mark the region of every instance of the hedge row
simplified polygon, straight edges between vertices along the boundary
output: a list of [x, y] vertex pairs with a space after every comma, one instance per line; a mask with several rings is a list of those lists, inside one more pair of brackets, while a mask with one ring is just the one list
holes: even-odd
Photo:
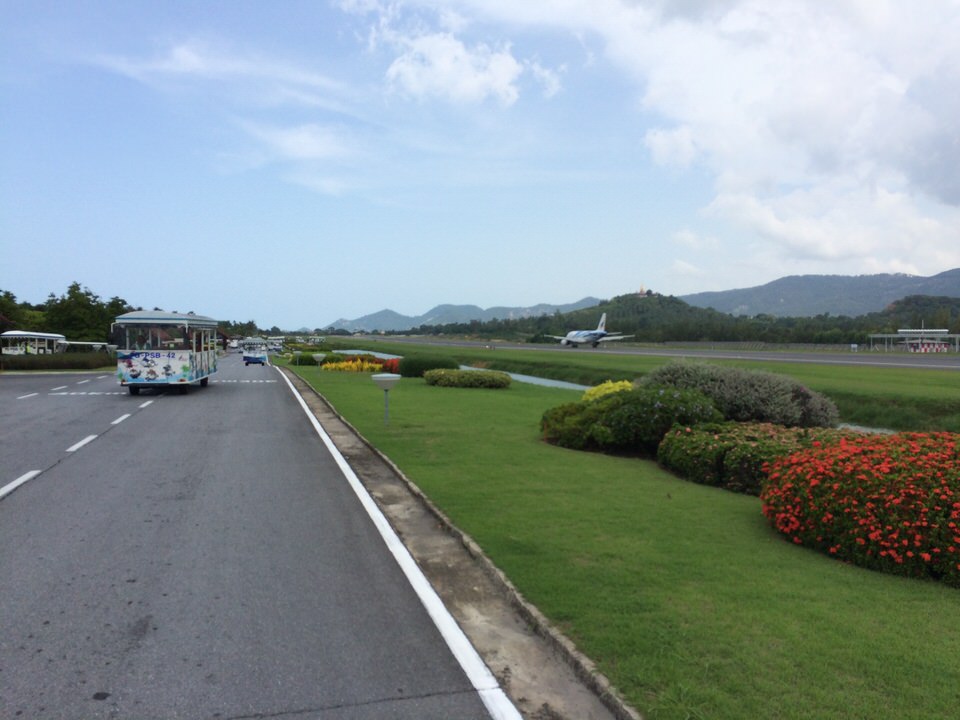
[[446, 369], [437, 369], [427, 370], [423, 375], [427, 385], [443, 387], [480, 388], [500, 389], [509, 387], [511, 383], [511, 377], [506, 373], [497, 371]]
[[0, 370], [93, 370], [116, 365], [116, 356], [103, 352], [67, 352], [65, 353], [37, 354], [5, 355], [0, 356]]
[[442, 357], [438, 358], [412, 356], [408, 357], [404, 356], [399, 363], [398, 372], [404, 377], [423, 377], [425, 372], [435, 369], [459, 369], [459, 364], [451, 358]]
[[747, 423], [726, 422], [693, 426], [677, 426], [667, 433], [658, 447], [657, 460], [664, 467], [682, 478], [696, 483], [720, 487], [736, 492], [759, 496], [766, 478], [765, 465], [779, 458], [820, 443], [838, 442], [841, 437], [853, 437], [852, 432], [825, 428], [789, 428], [769, 423]]

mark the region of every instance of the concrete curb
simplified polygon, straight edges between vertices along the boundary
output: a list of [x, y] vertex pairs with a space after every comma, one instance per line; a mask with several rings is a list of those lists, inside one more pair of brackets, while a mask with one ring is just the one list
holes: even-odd
[[329, 403], [315, 388], [287, 368], [277, 367], [288, 376], [298, 389], [310, 392], [367, 448], [401, 481], [408, 490], [436, 520], [443, 530], [458, 541], [491, 581], [497, 586], [515, 610], [539, 637], [544, 639], [553, 650], [571, 669], [579, 680], [597, 696], [601, 702], [617, 720], [642, 720], [642, 716], [626, 703], [615, 688], [588, 657], [578, 651], [575, 645], [549, 622], [547, 618], [531, 603], [527, 601], [501, 570], [485, 555], [479, 545], [467, 534], [458, 528], [453, 523], [400, 469], [396, 464], [376, 448]]

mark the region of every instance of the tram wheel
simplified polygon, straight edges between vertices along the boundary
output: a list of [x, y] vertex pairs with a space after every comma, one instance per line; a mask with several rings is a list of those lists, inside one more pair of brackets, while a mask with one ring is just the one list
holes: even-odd
[[139, 395], [140, 393], [140, 388], [132, 385], [131, 384], [128, 388], [130, 395]]

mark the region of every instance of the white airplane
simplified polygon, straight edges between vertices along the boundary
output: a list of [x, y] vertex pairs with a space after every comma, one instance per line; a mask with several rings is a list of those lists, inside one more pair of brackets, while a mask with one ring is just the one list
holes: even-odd
[[619, 333], [608, 333], [605, 328], [606, 322], [606, 313], [603, 313], [596, 330], [575, 330], [571, 331], [565, 336], [557, 336], [549, 335], [548, 337], [559, 340], [561, 345], [576, 348], [581, 344], [590, 344], [594, 348], [598, 347], [600, 343], [617, 340], [621, 340], [633, 337], [633, 335], [626, 336]]

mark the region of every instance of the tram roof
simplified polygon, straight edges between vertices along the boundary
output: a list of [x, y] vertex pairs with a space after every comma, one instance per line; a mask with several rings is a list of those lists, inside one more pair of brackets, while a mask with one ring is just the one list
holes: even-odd
[[65, 341], [65, 336], [61, 334], [29, 331], [13, 330], [1, 333], [0, 337], [6, 338], [23, 339], [33, 339], [56, 340]]
[[184, 324], [198, 326], [217, 327], [217, 320], [206, 316], [187, 313], [179, 313], [156, 311], [132, 311], [116, 317], [115, 322], [123, 324], [157, 324], [180, 325]]

